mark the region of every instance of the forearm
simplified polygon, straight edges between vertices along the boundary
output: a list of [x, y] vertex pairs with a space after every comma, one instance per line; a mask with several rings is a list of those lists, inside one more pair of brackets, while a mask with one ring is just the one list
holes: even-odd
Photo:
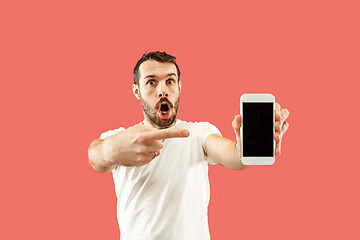
[[105, 160], [104, 155], [103, 148], [103, 144], [104, 140], [100, 139], [95, 139], [91, 144], [88, 150], [89, 163], [93, 168], [96, 172], [103, 173], [109, 172], [117, 165], [112, 162]]
[[243, 165], [241, 160], [240, 153], [236, 146], [236, 142], [232, 140], [224, 150], [224, 152], [222, 155], [222, 160], [221, 160], [224, 166], [229, 169], [236, 170], [242, 170], [247, 168], [248, 167], [247, 165]]
[[205, 148], [209, 158], [216, 163], [230, 169], [235, 170], [241, 170], [247, 168], [247, 166], [243, 165], [240, 159], [240, 152], [236, 145], [236, 142], [223, 137], [217, 134], [213, 134], [208, 136], [205, 140]]

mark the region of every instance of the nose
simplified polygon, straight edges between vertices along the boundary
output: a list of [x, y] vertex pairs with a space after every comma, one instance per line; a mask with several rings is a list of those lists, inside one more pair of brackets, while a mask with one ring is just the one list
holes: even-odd
[[168, 97], [168, 90], [165, 84], [159, 84], [158, 90], [158, 94], [159, 98], [166, 97]]

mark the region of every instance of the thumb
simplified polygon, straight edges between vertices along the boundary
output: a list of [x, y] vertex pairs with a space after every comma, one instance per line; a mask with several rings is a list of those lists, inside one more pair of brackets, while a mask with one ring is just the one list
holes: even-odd
[[240, 142], [240, 135], [241, 121], [242, 123], [241, 118], [242, 120], [241, 115], [236, 115], [232, 123], [232, 127], [233, 126], [236, 137], [237, 144], [238, 143]]

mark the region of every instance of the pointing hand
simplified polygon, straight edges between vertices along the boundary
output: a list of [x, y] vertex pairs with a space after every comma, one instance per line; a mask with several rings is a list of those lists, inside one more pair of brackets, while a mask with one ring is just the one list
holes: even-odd
[[189, 136], [189, 131], [184, 129], [166, 129], [160, 130], [139, 124], [129, 128], [119, 133], [104, 139], [103, 148], [104, 159], [120, 165], [129, 166], [142, 166], [151, 162], [156, 157], [160, 155], [160, 151], [163, 147], [163, 143], [162, 140], [172, 138], [183, 138]]

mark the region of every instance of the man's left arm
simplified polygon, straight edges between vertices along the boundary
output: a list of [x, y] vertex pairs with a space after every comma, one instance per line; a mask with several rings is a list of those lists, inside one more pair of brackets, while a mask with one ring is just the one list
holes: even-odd
[[[207, 157], [217, 164], [233, 170], [242, 170], [247, 168], [247, 165], [243, 165], [240, 159], [241, 153], [240, 145], [241, 138], [240, 140], [241, 117], [240, 115], [236, 115], [232, 123], [236, 137], [236, 141], [232, 141], [221, 136], [217, 134], [212, 134], [208, 136], [205, 140], [204, 144]], [[275, 154], [280, 156], [281, 150], [281, 144], [282, 138], [284, 134], [287, 130], [289, 126], [288, 122], [286, 120], [289, 115], [289, 111], [286, 109], [281, 109], [280, 105], [277, 102], [275, 105], [275, 131], [274, 138], [276, 142]]]

